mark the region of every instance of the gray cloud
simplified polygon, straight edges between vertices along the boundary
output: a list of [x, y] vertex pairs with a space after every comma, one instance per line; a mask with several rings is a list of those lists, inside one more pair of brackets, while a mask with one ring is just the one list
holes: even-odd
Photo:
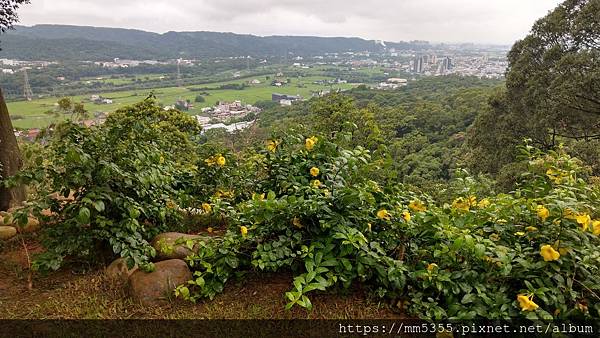
[[20, 10], [21, 23], [27, 25], [49, 23], [134, 28], [159, 32], [174, 31], [221, 31], [262, 35], [308, 35], [331, 36], [357, 36], [365, 38], [394, 41], [419, 39], [440, 42], [476, 42], [509, 44], [526, 35], [534, 22], [556, 6], [561, 0], [367, 0], [363, 1], [347, 0], [198, 0], [194, 1], [176, 0], [33, 0], [31, 4]]

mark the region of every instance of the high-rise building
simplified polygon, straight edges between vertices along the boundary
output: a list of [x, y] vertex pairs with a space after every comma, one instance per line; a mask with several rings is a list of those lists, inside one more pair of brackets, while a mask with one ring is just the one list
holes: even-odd
[[446, 70], [451, 70], [453, 67], [452, 61], [450, 57], [445, 57], [442, 62], [443, 64], [443, 68]]
[[422, 73], [424, 69], [424, 60], [422, 56], [417, 56], [414, 61], [413, 66], [413, 72], [416, 73]]

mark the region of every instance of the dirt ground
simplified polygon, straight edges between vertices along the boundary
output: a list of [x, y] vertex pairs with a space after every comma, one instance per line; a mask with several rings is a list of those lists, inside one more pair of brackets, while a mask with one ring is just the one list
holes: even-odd
[[[401, 314], [396, 313], [385, 303], [379, 303], [367, 296], [365, 291], [357, 288], [345, 294], [326, 293], [312, 295], [314, 310], [308, 311], [297, 307], [289, 311], [284, 310], [286, 302], [283, 294], [291, 289], [292, 275], [283, 273], [279, 274], [248, 273], [243, 280], [230, 282], [223, 293], [211, 301], [207, 300], [195, 304], [181, 300], [175, 300], [165, 306], [146, 307], [133, 303], [127, 296], [125, 287], [114, 282], [105, 277], [101, 267], [82, 272], [80, 268], [65, 268], [46, 276], [36, 274], [32, 275], [32, 289], [28, 289], [29, 266], [25, 249], [20, 239], [0, 244], [0, 319], [385, 319], [402, 318]], [[28, 238], [25, 243], [30, 255], [42, 250], [35, 238]]]

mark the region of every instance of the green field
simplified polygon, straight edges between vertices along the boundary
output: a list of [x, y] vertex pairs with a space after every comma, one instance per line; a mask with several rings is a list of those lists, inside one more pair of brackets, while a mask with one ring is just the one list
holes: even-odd
[[138, 80], [143, 82], [146, 81], [158, 80], [162, 77], [167, 77], [169, 74], [137, 74], [132, 77], [123, 76], [118, 76], [114, 78], [110, 76], [90, 77], [85, 77], [78, 81], [81, 85], [85, 85], [96, 82], [113, 85], [122, 85], [135, 84]]
[[[153, 91], [161, 104], [172, 105], [179, 99], [187, 99], [193, 102], [195, 98], [200, 92], [190, 90], [190, 88], [212, 88], [206, 91], [210, 95], [203, 95], [206, 101], [202, 103], [196, 103], [194, 108], [188, 112], [193, 115], [199, 114], [201, 108], [214, 105], [218, 101], [229, 101], [240, 100], [244, 103], [251, 104], [261, 100], [270, 100], [273, 92], [292, 95], [300, 95], [305, 98], [310, 98], [313, 93], [321, 90], [336, 89], [347, 89], [352, 88], [353, 84], [337, 84], [333, 86], [313, 84], [318, 80], [328, 80], [329, 78], [321, 76], [314, 76], [291, 78], [291, 83], [281, 87], [270, 86], [271, 81], [262, 76], [258, 78], [262, 84], [253, 85], [243, 90], [224, 90], [218, 89], [220, 85], [235, 83], [247, 83], [248, 79], [233, 80], [185, 87], [170, 87], [129, 91], [95, 93], [107, 98], [112, 99], [114, 103], [107, 105], [99, 105], [89, 102], [90, 95], [72, 96], [73, 101], [85, 103], [85, 109], [92, 113], [97, 112], [111, 112], [122, 107], [141, 101]], [[31, 128], [44, 127], [62, 118], [51, 117], [47, 111], [56, 109], [55, 105], [58, 99], [53, 97], [27, 101], [20, 101], [8, 102], [9, 111], [13, 119], [13, 125], [17, 128]]]

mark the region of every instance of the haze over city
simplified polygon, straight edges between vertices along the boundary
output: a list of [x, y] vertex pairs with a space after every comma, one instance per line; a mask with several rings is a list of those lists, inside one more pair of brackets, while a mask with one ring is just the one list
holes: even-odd
[[248, 0], [243, 2], [231, 0], [203, 0], [199, 1], [171, 0], [132, 0], [128, 1], [106, 0], [38, 0], [23, 8], [20, 15], [22, 25], [32, 25], [45, 23], [130, 28], [159, 32], [176, 31], [217, 31], [261, 35], [353, 36], [390, 41], [427, 40], [433, 42], [471, 42], [509, 45], [527, 34], [535, 20], [545, 15], [559, 4], [559, 0], [492, 0], [488, 1], [470, 0], [447, 1], [443, 0], [414, 0], [392, 1], [387, 0], [357, 1], [333, 0], [329, 1], [311, 0]]

